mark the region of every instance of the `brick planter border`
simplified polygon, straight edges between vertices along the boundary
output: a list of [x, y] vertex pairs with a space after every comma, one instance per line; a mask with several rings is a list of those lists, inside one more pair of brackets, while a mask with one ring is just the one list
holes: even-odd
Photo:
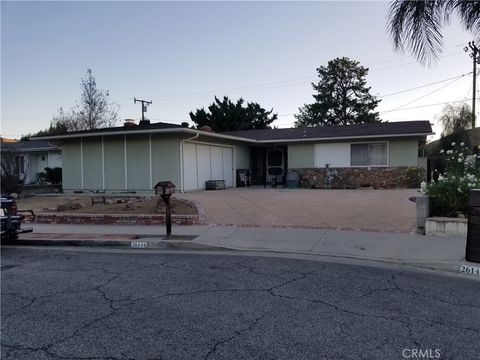
[[[165, 224], [165, 215], [163, 214], [154, 215], [146, 214], [100, 214], [66, 213], [35, 213], [35, 223], [50, 224], [80, 224], [103, 225], [160, 225]], [[179, 225], [191, 225], [206, 224], [206, 221], [198, 215], [172, 215], [172, 223]], [[25, 220], [26, 223], [31, 221], [30, 217], [27, 216]]]

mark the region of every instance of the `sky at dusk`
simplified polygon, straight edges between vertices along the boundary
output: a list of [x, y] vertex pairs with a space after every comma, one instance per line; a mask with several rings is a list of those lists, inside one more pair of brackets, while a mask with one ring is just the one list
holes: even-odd
[[[256, 102], [278, 114], [277, 127], [293, 126], [294, 115], [302, 105], [313, 101], [311, 82], [316, 80], [316, 68], [337, 57], [349, 57], [370, 68], [367, 81], [372, 93], [383, 98], [378, 109], [383, 120], [435, 120], [446, 102], [457, 102], [471, 98], [472, 74], [459, 77], [472, 71], [472, 61], [462, 49], [473, 37], [454, 20], [445, 30], [445, 46], [440, 62], [430, 67], [421, 66], [413, 57], [395, 51], [386, 31], [387, 2], [120, 2], [1, 2], [1, 132], [3, 137], [16, 137], [47, 128], [59, 108], [69, 109], [81, 98], [80, 81], [90, 67], [99, 88], [109, 90], [110, 98], [120, 106], [120, 119], [140, 117], [140, 105], [132, 103], [134, 97], [153, 101], [146, 116], [153, 122], [160, 121], [178, 123], [189, 120], [189, 111], [210, 105], [216, 95]], [[401, 91], [436, 83], [413, 91]]]

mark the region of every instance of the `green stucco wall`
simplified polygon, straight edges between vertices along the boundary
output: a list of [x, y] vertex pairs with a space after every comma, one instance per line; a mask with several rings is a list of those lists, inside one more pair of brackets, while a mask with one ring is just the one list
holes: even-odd
[[[105, 171], [104, 169], [105, 177], [105, 188], [109, 190], [125, 190], [125, 169], [124, 146], [124, 136], [108, 136], [104, 138], [104, 157]], [[100, 158], [96, 161], [101, 161], [101, 156]]]
[[404, 166], [418, 166], [418, 138], [413, 138], [411, 139], [401, 139], [389, 140], [389, 166], [393, 167]]
[[179, 147], [180, 137], [169, 135], [158, 135], [152, 134], [152, 183], [154, 187], [158, 181], [172, 181], [179, 189], [180, 185], [180, 149]]
[[68, 140], [62, 141], [62, 160], [63, 164], [62, 175], [62, 184], [64, 190], [82, 189], [81, 176], [81, 164], [80, 143], [80, 139], [75, 139], [73, 140]]
[[146, 135], [129, 135], [126, 137], [127, 159], [127, 186], [129, 189], [144, 190], [151, 190], [150, 181], [150, 161], [149, 138], [149, 134]]
[[236, 145], [236, 165], [237, 169], [249, 169], [250, 167], [250, 149], [248, 146], [242, 145]]
[[[150, 136], [146, 134], [136, 135], [103, 136], [103, 153], [104, 159], [102, 168], [102, 137], [87, 137], [80, 139], [62, 141], [62, 151], [64, 163], [63, 170], [63, 186], [65, 190], [104, 190], [103, 182], [107, 191], [151, 191], [158, 181], [171, 180], [176, 184], [180, 184], [180, 165], [179, 136], [165, 135], [151, 135], [151, 157], [152, 165], [150, 174]], [[81, 149], [83, 149], [83, 188], [82, 183], [81, 168]]]
[[84, 189], [94, 189], [96, 190], [103, 189], [102, 159], [102, 145], [101, 138], [82, 138], [83, 146], [83, 169]]
[[287, 148], [288, 156], [288, 168], [312, 168], [315, 166], [314, 161], [314, 144], [312, 143], [307, 144], [301, 143], [303, 144], [288, 144], [288, 150]]

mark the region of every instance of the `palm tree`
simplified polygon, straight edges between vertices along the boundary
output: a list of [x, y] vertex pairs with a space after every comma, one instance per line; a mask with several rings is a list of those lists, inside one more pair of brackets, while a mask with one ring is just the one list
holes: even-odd
[[454, 13], [459, 17], [462, 24], [466, 30], [473, 32], [474, 36], [478, 38], [480, 34], [480, 1], [442, 0], [428, 0], [424, 1], [406, 0], [393, 0], [390, 5], [387, 26], [394, 43], [395, 49], [404, 51], [405, 47], [416, 56], [420, 63], [429, 65], [438, 59], [443, 47], [443, 42], [442, 27], [449, 23], [451, 17]]

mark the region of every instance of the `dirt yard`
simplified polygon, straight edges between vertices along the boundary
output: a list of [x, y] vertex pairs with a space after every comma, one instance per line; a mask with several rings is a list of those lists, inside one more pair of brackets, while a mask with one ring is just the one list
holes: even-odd
[[[165, 206], [163, 200], [159, 197], [106, 197], [106, 203], [96, 203], [92, 206], [92, 198], [88, 196], [45, 196], [38, 195], [17, 200], [18, 208], [22, 210], [28, 209], [32, 209], [36, 212], [70, 212], [88, 214], [158, 214], [165, 213]], [[189, 201], [173, 197], [171, 203], [172, 214], [185, 215], [193, 215], [197, 214], [196, 207]], [[101, 201], [101, 197], [96, 196], [94, 201]]]

